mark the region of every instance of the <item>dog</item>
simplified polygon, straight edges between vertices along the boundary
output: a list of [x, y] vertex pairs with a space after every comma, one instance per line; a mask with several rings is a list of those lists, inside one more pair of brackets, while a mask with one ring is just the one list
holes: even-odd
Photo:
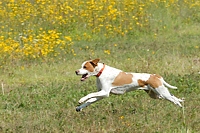
[[82, 67], [79, 69], [75, 71], [76, 75], [82, 75], [81, 80], [82, 81], [84, 81], [91, 76], [96, 76], [96, 80], [98, 91], [98, 92], [91, 93], [83, 97], [78, 101], [80, 105], [76, 108], [76, 112], [80, 111], [84, 108], [95, 102], [96, 102], [104, 98], [109, 97], [110, 93], [113, 94], [120, 95], [125, 93], [128, 92], [136, 90], [144, 90], [151, 98], [156, 99], [166, 99], [179, 106], [179, 107], [183, 107], [182, 106], [180, 102], [183, 102], [183, 100], [176, 97], [169, 92], [167, 87], [171, 88], [172, 89], [177, 89], [177, 87], [171, 85], [164, 81], [164, 79], [160, 76], [156, 74], [140, 73], [135, 73], [123, 72], [122, 70], [114, 68], [99, 62], [101, 60], [99, 59], [95, 59], [93, 60], [89, 60], [82, 63]]

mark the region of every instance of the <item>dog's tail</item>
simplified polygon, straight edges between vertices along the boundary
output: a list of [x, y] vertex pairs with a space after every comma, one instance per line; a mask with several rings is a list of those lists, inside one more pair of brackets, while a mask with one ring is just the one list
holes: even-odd
[[172, 89], [176, 89], [178, 88], [169, 84], [165, 81], [164, 80], [162, 77], [161, 80], [165, 86], [170, 88]]

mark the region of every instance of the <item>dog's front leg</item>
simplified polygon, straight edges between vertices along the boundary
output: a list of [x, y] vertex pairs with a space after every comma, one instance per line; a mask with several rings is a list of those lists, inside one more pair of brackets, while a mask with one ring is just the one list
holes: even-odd
[[97, 98], [92, 98], [88, 100], [83, 104], [77, 107], [76, 108], [77, 113], [78, 112], [82, 110], [84, 108], [95, 102], [99, 101], [100, 100], [104, 98], [102, 97], [95, 97]]
[[103, 90], [100, 90], [102, 91], [91, 93], [89, 94], [84, 97], [83, 97], [79, 100], [79, 104], [80, 104], [91, 98], [103, 97], [101, 98], [106, 97], [110, 96], [109, 95], [109, 92], [107, 92]]

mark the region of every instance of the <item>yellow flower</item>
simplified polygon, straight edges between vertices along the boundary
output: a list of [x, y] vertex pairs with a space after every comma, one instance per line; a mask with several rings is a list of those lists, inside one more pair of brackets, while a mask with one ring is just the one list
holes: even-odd
[[124, 116], [120, 116], [120, 119], [124, 119]]
[[21, 66], [21, 70], [24, 70], [24, 66]]
[[104, 53], [110, 55], [110, 50], [104, 50]]
[[65, 36], [65, 39], [69, 41], [73, 41], [72, 40], [70, 36]]

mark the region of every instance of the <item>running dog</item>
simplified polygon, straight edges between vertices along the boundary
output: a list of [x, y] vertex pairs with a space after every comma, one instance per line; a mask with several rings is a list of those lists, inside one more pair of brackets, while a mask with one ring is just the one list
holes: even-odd
[[179, 102], [183, 102], [183, 100], [176, 97], [169, 92], [167, 88], [168, 87], [172, 89], [177, 89], [177, 87], [171, 85], [164, 81], [164, 79], [160, 76], [156, 74], [138, 73], [122, 72], [124, 71], [109, 66], [99, 62], [100, 59], [95, 59], [93, 60], [89, 60], [82, 63], [82, 67], [79, 69], [75, 71], [76, 75], [82, 75], [81, 80], [81, 81], [85, 81], [88, 77], [93, 76], [97, 76], [96, 80], [98, 91], [98, 92], [91, 93], [83, 97], [79, 100], [79, 102], [80, 106], [76, 107], [76, 111], [81, 111], [81, 110], [89, 105], [102, 99], [109, 96], [110, 93], [119, 95], [128, 92], [136, 90], [143, 90], [148, 93], [149, 96], [154, 99], [158, 99], [161, 98], [166, 99], [179, 106], [182, 107], [181, 103]]

